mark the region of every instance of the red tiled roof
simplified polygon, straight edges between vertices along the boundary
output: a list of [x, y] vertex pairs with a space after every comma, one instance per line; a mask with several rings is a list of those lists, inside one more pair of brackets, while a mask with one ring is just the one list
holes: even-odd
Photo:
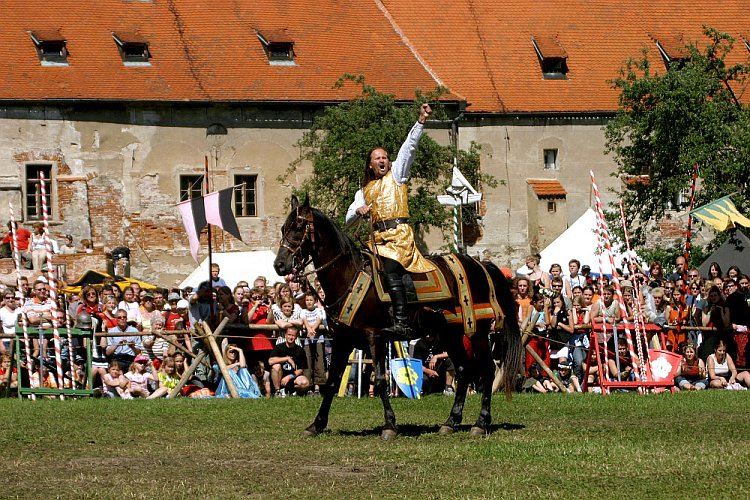
[[567, 58], [567, 53], [560, 45], [558, 40], [552, 36], [536, 34], [532, 37], [543, 58]]
[[[413, 100], [415, 89], [432, 90], [439, 84], [415, 57], [372, 1], [314, 2], [307, 0], [236, 0], [232, 2], [100, 0], [94, 3], [69, 0], [5, 0], [0, 20], [0, 99], [27, 100], [60, 99], [198, 101], [342, 101], [359, 95], [360, 87], [351, 83], [336, 89], [335, 82], [345, 74], [365, 74], [367, 83], [402, 100]], [[67, 41], [69, 66], [41, 66], [28, 31], [46, 34], [59, 31]], [[124, 66], [111, 33], [138, 33], [149, 45], [151, 66]], [[282, 34], [294, 43], [295, 65], [270, 65], [256, 32]]]
[[[382, 0], [389, 13], [433, 71], [455, 93], [466, 96], [470, 104], [468, 112], [567, 112], [612, 111], [617, 109], [619, 93], [608, 82], [618, 77], [625, 59], [639, 58], [643, 47], [649, 47], [654, 70], [664, 70], [659, 52], [649, 34], [669, 35], [703, 43], [702, 26], [707, 25], [728, 33], [736, 38], [743, 33], [750, 33], [750, 17], [747, 0], [734, 0], [686, 2], [682, 0], [629, 0], [553, 0], [541, 3], [529, 1], [504, 2], [499, 0], [456, 0], [437, 2], [433, 0]], [[530, 40], [543, 34], [555, 36], [567, 54], [568, 80], [544, 79], [538, 59]], [[748, 51], [739, 40], [728, 58], [731, 63], [748, 61]], [[744, 89], [735, 84], [732, 89], [747, 102], [750, 98], [750, 90], [747, 83]]]
[[536, 195], [541, 198], [554, 198], [565, 197], [567, 193], [563, 186], [558, 180], [540, 179], [527, 179], [527, 183], [533, 190]]

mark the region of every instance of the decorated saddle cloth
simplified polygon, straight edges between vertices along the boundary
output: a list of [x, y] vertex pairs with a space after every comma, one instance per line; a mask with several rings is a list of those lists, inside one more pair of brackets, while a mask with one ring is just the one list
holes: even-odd
[[[470, 336], [476, 332], [476, 321], [496, 319], [498, 329], [502, 324], [504, 315], [498, 303], [493, 282], [486, 268], [472, 257], [451, 254], [428, 258], [437, 268], [431, 272], [406, 274], [404, 281], [410, 304], [429, 303], [441, 303], [443, 314], [449, 324], [463, 324], [465, 333]], [[372, 271], [379, 268], [374, 255], [368, 253], [372, 263], [368, 269], [360, 272], [344, 302], [339, 319], [343, 324], [351, 325], [361, 304], [370, 288], [373, 284], [379, 300], [384, 303], [390, 303], [391, 299], [381, 278], [381, 273]], [[450, 283], [445, 276], [450, 276]]]

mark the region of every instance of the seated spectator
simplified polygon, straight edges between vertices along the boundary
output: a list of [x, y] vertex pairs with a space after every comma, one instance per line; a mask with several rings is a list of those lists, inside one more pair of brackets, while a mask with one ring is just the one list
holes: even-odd
[[258, 360], [254, 363], [252, 376], [260, 390], [261, 396], [269, 399], [271, 395], [271, 390], [270, 373], [265, 368], [264, 361]]
[[156, 306], [153, 293], [145, 291], [141, 295], [141, 304], [139, 310], [141, 318], [141, 323], [142, 331], [150, 331], [152, 327], [152, 323], [158, 318], [162, 319], [164, 318], [161, 311]]
[[296, 325], [288, 325], [285, 330], [284, 342], [275, 346], [270, 355], [269, 362], [271, 369], [271, 376], [277, 397], [284, 397], [288, 394], [303, 393], [309, 389], [309, 381], [303, 376], [303, 371], [306, 367], [306, 358], [303, 348], [296, 343], [299, 330]]
[[82, 239], [80, 242], [81, 252], [85, 253], [90, 254], [94, 252], [93, 243], [90, 239]]
[[0, 355], [0, 392], [4, 392], [8, 389], [17, 389], [18, 385], [18, 377], [17, 368], [11, 368], [11, 356], [6, 351]]
[[[15, 335], [18, 319], [21, 313], [21, 309], [16, 298], [13, 288], [7, 288], [3, 293], [2, 307], [0, 309], [0, 321], [3, 333], [7, 335]], [[3, 339], [0, 343], [0, 354], [3, 354], [11, 350], [11, 339]]]
[[723, 339], [719, 339], [717, 343], [713, 354], [709, 355], [707, 362], [707, 369], [711, 388], [738, 389], [750, 387], [750, 372], [746, 371], [738, 373], [732, 358], [727, 352], [727, 344]]
[[697, 349], [692, 343], [688, 343], [685, 347], [683, 353], [683, 357], [675, 377], [675, 385], [681, 390], [702, 390], [707, 388], [709, 384], [706, 367], [702, 360], [697, 355]]
[[115, 314], [117, 325], [109, 330], [109, 333], [117, 333], [117, 336], [107, 337], [107, 342], [106, 355], [109, 359], [118, 361], [123, 372], [130, 367], [136, 356], [140, 354], [142, 350], [140, 337], [127, 334], [139, 333], [135, 327], [128, 325], [128, 321], [127, 312], [122, 309], [116, 309]]
[[160, 314], [151, 320], [151, 335], [141, 337], [145, 355], [149, 357], [156, 370], [160, 370], [161, 366], [162, 360], [166, 358], [174, 348], [165, 338], [166, 331], [165, 328], [165, 320]]
[[[558, 364], [558, 368], [555, 374], [569, 393], [582, 392], [579, 380], [576, 376], [572, 374], [572, 365], [569, 360], [565, 359]], [[559, 388], [557, 385], [550, 382], [553, 392], [559, 392]]]
[[626, 340], [621, 337], [618, 339], [617, 352], [617, 358], [619, 358], [619, 365], [616, 359], [608, 359], [609, 378], [613, 381], [631, 381], [635, 380], [632, 362], [629, 356]]
[[44, 227], [41, 222], [37, 222], [32, 225], [33, 229], [30, 241], [30, 246], [32, 258], [32, 265], [34, 272], [40, 273], [46, 264], [47, 253], [46, 249]]
[[[133, 397], [139, 397], [149, 399], [153, 399], [164, 396], [169, 392], [166, 388], [162, 386], [157, 376], [154, 375], [156, 372], [147, 356], [143, 355], [139, 355], [134, 360], [125, 376], [130, 382], [130, 392]], [[149, 387], [152, 383], [155, 388], [152, 392]]]
[[62, 255], [67, 255], [76, 253], [76, 248], [73, 239], [72, 235], [66, 234], [64, 238], [64, 242], [59, 248], [59, 253]]
[[[239, 397], [244, 398], [259, 398], [261, 395], [260, 390], [254, 379], [250, 375], [247, 369], [245, 357], [243, 351], [234, 344], [228, 344], [224, 351], [223, 357], [229, 375], [234, 383]], [[215, 366], [215, 370], [218, 374], [219, 379], [215, 393], [216, 397], [229, 397], [230, 393], [222, 373]]]
[[424, 378], [423, 376], [422, 394], [426, 394], [442, 393], [449, 395], [454, 394], [454, 390], [453, 383], [455, 375], [455, 370], [446, 350], [432, 331], [426, 331], [423, 337], [416, 342], [413, 352], [413, 357], [422, 360]]
[[528, 375], [522, 385], [522, 392], [529, 392], [546, 393], [550, 390], [552, 390], [550, 386], [551, 383], [549, 379], [544, 373], [538, 363], [534, 362], [531, 365], [528, 370]]
[[157, 375], [162, 387], [167, 388], [167, 395], [176, 387], [180, 380], [180, 377], [177, 372], [177, 365], [173, 357], [169, 356], [163, 357], [163, 359]]
[[133, 397], [130, 393], [130, 382], [123, 374], [122, 368], [118, 362], [114, 360], [110, 362], [108, 370], [103, 379], [103, 396], [111, 398], [133, 399]]

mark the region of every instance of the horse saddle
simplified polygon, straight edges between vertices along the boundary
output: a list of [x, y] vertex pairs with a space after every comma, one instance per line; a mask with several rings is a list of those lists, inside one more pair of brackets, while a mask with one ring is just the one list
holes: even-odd
[[[439, 268], [426, 273], [406, 273], [402, 278], [407, 294], [407, 299], [410, 304], [433, 302], [450, 299], [452, 296], [452, 292]], [[378, 298], [381, 302], [390, 303], [391, 299], [383, 282], [382, 275], [380, 272], [372, 272], [373, 279]], [[376, 261], [376, 256], [370, 252], [364, 253], [370, 258], [371, 269], [378, 269], [378, 265]]]

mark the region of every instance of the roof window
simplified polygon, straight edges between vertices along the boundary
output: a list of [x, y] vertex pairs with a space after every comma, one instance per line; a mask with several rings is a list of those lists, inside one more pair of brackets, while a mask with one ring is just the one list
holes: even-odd
[[37, 53], [42, 66], [69, 66], [67, 59], [68, 53], [66, 41], [63, 36], [58, 33], [42, 33], [34, 31], [28, 33], [35, 45]]
[[539, 59], [544, 79], [550, 79], [563, 80], [567, 79], [568, 68], [567, 63], [568, 56], [566, 52], [560, 45], [558, 40], [554, 37], [542, 36], [532, 36], [531, 41]]
[[682, 38], [674, 35], [657, 36], [652, 34], [651, 37], [654, 41], [661, 55], [665, 65], [668, 69], [671, 65], [676, 65], [680, 69], [690, 58], [690, 53]]
[[151, 66], [150, 60], [151, 56], [148, 43], [137, 35], [116, 34], [112, 32], [112, 36], [118, 48], [119, 53], [125, 66]]
[[262, 44], [267, 57], [271, 65], [297, 65], [294, 61], [295, 56], [294, 49], [294, 43], [284, 30], [278, 31], [262, 33], [258, 32], [257, 35]]
[[749, 37], [744, 37], [742, 38], [744, 45], [748, 51], [749, 53], [750, 51], [750, 39], [747, 38]]

